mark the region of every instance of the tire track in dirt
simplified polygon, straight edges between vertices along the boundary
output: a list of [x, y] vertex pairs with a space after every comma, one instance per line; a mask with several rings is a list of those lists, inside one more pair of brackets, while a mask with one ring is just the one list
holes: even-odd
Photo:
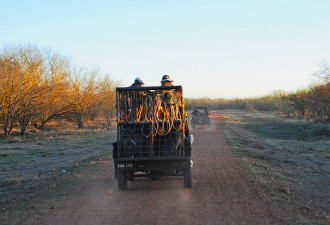
[[[118, 191], [116, 179], [107, 177], [87, 186], [85, 194], [62, 202], [60, 207], [53, 214], [45, 216], [39, 224], [170, 224], [284, 224], [280, 216], [276, 213], [277, 209], [272, 208], [263, 197], [262, 193], [253, 182], [249, 181], [246, 174], [242, 169], [239, 159], [233, 156], [225, 143], [225, 137], [222, 130], [221, 115], [214, 113], [212, 117], [213, 127], [208, 129], [202, 128], [196, 128], [191, 132], [195, 137], [193, 148], [194, 165], [193, 170], [193, 189], [183, 189], [183, 178], [163, 178], [157, 181], [142, 179], [128, 183], [128, 191]], [[110, 172], [113, 174], [113, 167]]]

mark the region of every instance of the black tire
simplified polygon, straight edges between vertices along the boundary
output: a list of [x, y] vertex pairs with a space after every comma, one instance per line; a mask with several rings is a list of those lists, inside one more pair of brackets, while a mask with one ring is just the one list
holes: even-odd
[[135, 172], [131, 171], [130, 172], [129, 171], [127, 175], [126, 173], [127, 180], [130, 181], [134, 181], [134, 173]]
[[127, 180], [125, 177], [124, 179], [120, 179], [116, 180], [118, 181], [118, 189], [121, 190], [127, 190]]
[[113, 144], [112, 142], [113, 148], [113, 159], [116, 159], [118, 156], [118, 142], [114, 142]]
[[160, 176], [151, 176], [151, 180], [154, 180], [155, 181], [160, 179]]
[[190, 166], [189, 168], [185, 168], [184, 171], [184, 187], [191, 188], [192, 188], [192, 169]]
[[151, 180], [158, 180], [162, 177], [161, 176], [160, 174], [155, 172], [151, 172], [150, 175]]

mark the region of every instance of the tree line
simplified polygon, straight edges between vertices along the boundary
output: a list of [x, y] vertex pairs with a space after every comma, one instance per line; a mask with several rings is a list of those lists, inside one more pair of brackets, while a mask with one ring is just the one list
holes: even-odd
[[186, 103], [187, 109], [190, 110], [197, 106], [205, 106], [211, 109], [216, 110], [230, 109], [235, 110], [262, 111], [273, 111], [280, 112], [283, 116], [312, 118], [318, 120], [330, 121], [330, 67], [328, 63], [324, 62], [320, 65], [320, 70], [315, 73], [314, 76], [318, 77], [318, 82], [310, 87], [302, 90], [298, 90], [291, 93], [287, 93], [283, 91], [277, 91], [265, 96], [256, 98], [234, 99], [225, 99], [221, 98], [217, 99], [203, 98], [195, 99], [187, 98]]
[[108, 75], [103, 75], [98, 68], [88, 68], [75, 64], [72, 60], [49, 48], [40, 48], [34, 45], [16, 45], [3, 48], [0, 53], [0, 125], [5, 136], [10, 136], [15, 126], [19, 126], [21, 135], [23, 136], [29, 123], [41, 130], [50, 120], [65, 119], [76, 122], [79, 128], [82, 128], [87, 120], [92, 120], [97, 117], [102, 116], [109, 125], [114, 114], [115, 102], [115, 88], [117, 83], [110, 79]]
[[[32, 125], [38, 129], [42, 129], [50, 121], [63, 119], [75, 122], [80, 129], [87, 122], [102, 117], [109, 126], [115, 114], [115, 89], [118, 83], [110, 79], [108, 75], [103, 75], [98, 68], [89, 68], [77, 65], [72, 60], [49, 48], [40, 48], [34, 45], [17, 45], [2, 48], [0, 52], [0, 126], [5, 136], [10, 136], [14, 127], [19, 127], [22, 135], [26, 132], [27, 125]], [[186, 98], [186, 106], [188, 110], [198, 106], [206, 106], [211, 109], [216, 110], [228, 109], [256, 111], [276, 111], [288, 116], [306, 117], [330, 121], [330, 65], [324, 61], [320, 66], [320, 70], [313, 74], [320, 79], [318, 83], [313, 85], [309, 88], [289, 93], [282, 91], [276, 91], [266, 96], [257, 98], [233, 99], [218, 99], [202, 98], [196, 99]]]

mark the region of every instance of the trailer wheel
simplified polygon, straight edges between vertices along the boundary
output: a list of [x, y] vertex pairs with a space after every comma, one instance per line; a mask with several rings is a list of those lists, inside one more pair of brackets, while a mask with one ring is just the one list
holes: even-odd
[[189, 168], [185, 168], [184, 171], [184, 187], [191, 188], [192, 188], [192, 169], [190, 166]]
[[126, 175], [128, 181], [134, 181], [134, 172], [132, 171], [128, 171]]
[[150, 175], [151, 180], [158, 180], [162, 177], [161, 176], [159, 173], [151, 172]]
[[116, 180], [118, 181], [118, 189], [121, 190], [127, 190], [127, 178], [126, 177], [124, 178]]

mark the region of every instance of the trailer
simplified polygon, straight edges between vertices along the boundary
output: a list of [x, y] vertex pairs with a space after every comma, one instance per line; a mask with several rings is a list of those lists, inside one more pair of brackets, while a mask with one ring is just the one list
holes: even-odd
[[119, 190], [126, 190], [128, 185], [128, 181], [132, 181], [137, 177], [148, 177], [153, 180], [157, 180], [164, 176], [183, 176], [184, 187], [192, 188], [192, 173], [193, 159], [191, 154], [192, 148], [193, 136], [189, 134], [187, 118], [181, 86], [151, 86], [149, 87], [134, 87], [116, 88], [116, 102], [117, 140], [113, 144], [113, 156], [115, 171], [115, 179], [117, 179]]

